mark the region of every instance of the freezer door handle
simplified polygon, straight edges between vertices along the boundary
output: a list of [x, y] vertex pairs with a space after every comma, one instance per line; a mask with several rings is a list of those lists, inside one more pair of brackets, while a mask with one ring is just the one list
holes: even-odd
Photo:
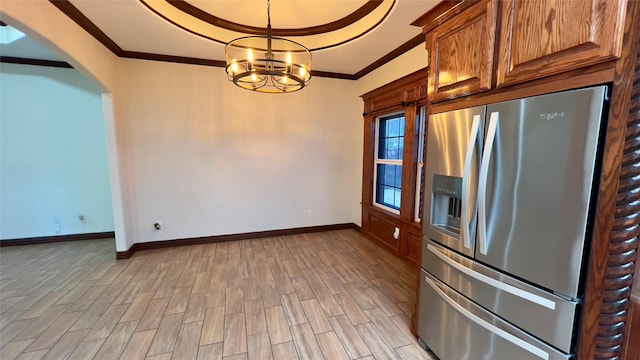
[[479, 250], [482, 255], [487, 255], [488, 248], [486, 226], [486, 198], [488, 174], [490, 161], [499, 121], [499, 112], [492, 112], [490, 117], [480, 170], [479, 176], [478, 195], [478, 232]]
[[[469, 216], [469, 201], [470, 175], [472, 166], [473, 154], [475, 152], [476, 144], [480, 128], [480, 115], [474, 115], [473, 117], [471, 131], [469, 137], [463, 170], [462, 185], [462, 193], [461, 197], [462, 201], [461, 218], [460, 222], [461, 224], [461, 234], [463, 241], [464, 248], [470, 249], [471, 247], [470, 225]], [[473, 205], [476, 206], [477, 203]]]
[[466, 275], [495, 288], [531, 302], [554, 311], [556, 308], [556, 302], [543, 297], [502, 282], [473, 270], [465, 266], [450, 258], [445, 254], [438, 250], [435, 246], [428, 244], [427, 249], [445, 263]]
[[549, 360], [549, 353], [526, 341], [505, 331], [481, 318], [472, 312], [466, 309], [448, 296], [427, 276], [425, 276], [424, 280], [441, 298], [462, 315], [485, 329], [509, 342], [538, 357], [544, 360]]

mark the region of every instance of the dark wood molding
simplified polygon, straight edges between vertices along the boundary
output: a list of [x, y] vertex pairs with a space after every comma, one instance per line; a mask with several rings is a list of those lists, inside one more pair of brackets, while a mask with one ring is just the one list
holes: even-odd
[[[371, 64], [359, 71], [354, 74], [355, 80], [359, 79], [377, 69], [394, 59], [412, 49], [420, 44], [425, 43], [425, 38], [423, 34], [419, 34], [392, 51], [386, 55], [375, 61]], [[425, 53], [425, 60], [426, 58], [426, 51]]]
[[[311, 27], [299, 28], [272, 28], [272, 32], [274, 36], [304, 36], [315, 35], [335, 31], [352, 24], [360, 20], [369, 14], [382, 4], [383, 0], [369, 0], [353, 12], [342, 18], [328, 23]], [[265, 34], [267, 30], [265, 27], [258, 27], [240, 24], [218, 17], [203, 10], [195, 6], [184, 0], [165, 0], [170, 4], [181, 11], [211, 25], [228, 30], [247, 34], [258, 35]]]
[[325, 71], [311, 70], [311, 73], [313, 77], [320, 77], [337, 79], [350, 80], [357, 80], [358, 78], [354, 75], [342, 73], [328, 72]]
[[[139, 0], [141, 4], [148, 8], [152, 12], [167, 22], [179, 28], [196, 36], [222, 44], [226, 44], [226, 42], [194, 30], [177, 22], [161, 13], [145, 0]], [[324, 46], [308, 49], [311, 51], [323, 50], [339, 46], [359, 38], [373, 30], [386, 19], [393, 9], [392, 5], [382, 18], [372, 26], [353, 37], [346, 39], [342, 41]], [[265, 29], [257, 27], [246, 27], [243, 25], [235, 24], [235, 28], [245, 27], [245, 31], [237, 30], [242, 33], [255, 34], [265, 34]], [[199, 12], [198, 16], [205, 18], [210, 15], [194, 7], [191, 7], [190, 12]], [[286, 32], [289, 33], [298, 29], [279, 29], [279, 33], [274, 35], [282, 34]], [[184, 2], [185, 5], [178, 5], [186, 8], [192, 6]], [[215, 24], [217, 20], [213, 19], [208, 19]], [[227, 22], [227, 26], [231, 26], [231, 22]], [[193, 13], [189, 15], [195, 16]], [[376, 7], [380, 5], [377, 3]], [[171, 4], [175, 6], [172, 2]]]
[[96, 233], [75, 234], [52, 236], [23, 238], [0, 240], [0, 247], [23, 245], [40, 244], [73, 241], [115, 238], [115, 232], [100, 232]]
[[147, 53], [124, 50], [118, 57], [126, 58], [144, 60], [148, 60], [177, 63], [208, 66], [217, 67], [226, 67], [225, 61], [213, 60], [197, 58], [177, 56], [148, 53]]
[[438, 113], [493, 103], [568, 90], [591, 86], [597, 84], [611, 83], [613, 81], [615, 72], [615, 62], [604, 63], [551, 76], [521, 84], [513, 85], [463, 97], [439, 103], [431, 103], [429, 109], [429, 114]]
[[49, 0], [50, 2], [81, 27], [116, 55], [118, 56], [122, 53], [122, 49], [90, 20], [68, 0]]
[[24, 65], [29, 65], [49, 67], [64, 68], [73, 68], [73, 66], [66, 62], [49, 60], [33, 59], [13, 57], [4, 56], [0, 56], [0, 63], [8, 63]]
[[[412, 83], [424, 81], [426, 84], [427, 72], [428, 68], [424, 67], [410, 74], [406, 75], [399, 79], [393, 81], [359, 96], [366, 102], [378, 97], [392, 93], [399, 96], [402, 92], [402, 89], [409, 87]], [[426, 92], [425, 94], [416, 99], [417, 100], [426, 99]], [[401, 100], [396, 104], [401, 105]]]
[[[640, 164], [638, 153], [640, 146], [640, 135], [637, 105], [640, 82], [631, 80], [637, 77], [638, 55], [637, 48], [640, 42], [640, 29], [637, 20], [640, 13], [640, 1], [628, 1], [623, 44], [623, 53], [616, 65], [605, 143], [596, 212], [586, 284], [583, 316], [580, 333], [578, 359], [620, 359], [623, 354], [626, 328], [635, 328], [629, 324], [629, 305], [640, 230]], [[631, 341], [637, 347], [637, 337]]]
[[116, 259], [125, 259], [131, 257], [137, 251], [180, 246], [193, 245], [230, 241], [254, 239], [279, 236], [284, 236], [320, 232], [350, 229], [360, 232], [360, 227], [353, 223], [338, 224], [315, 226], [252, 232], [233, 234], [180, 239], [139, 243], [136, 243], [125, 251], [116, 251]]
[[118, 260], [131, 258], [137, 249], [138, 250], [137, 242], [136, 244], [133, 244], [130, 248], [125, 251], [116, 251], [116, 256], [114, 257]]
[[[220, 60], [215, 60], [147, 53], [124, 50], [120, 47], [94, 24], [83, 14], [68, 0], [49, 0], [50, 2], [107, 48], [118, 57], [129, 58], [143, 60], [149, 60], [208, 66], [219, 67], [226, 67], [225, 61]], [[418, 45], [424, 41], [424, 36], [420, 35], [411, 39], [392, 51], [361, 70], [353, 74], [340, 73], [317, 70], [312, 70], [312, 75], [316, 77], [330, 78], [348, 80], [357, 80], [373, 71]], [[167, 19], [166, 20], [182, 28], [187, 31], [194, 33]], [[213, 39], [207, 37], [205, 38], [221, 43], [217, 40]], [[201, 37], [202, 35], [193, 33]]]
[[423, 28], [423, 33], [426, 33], [447, 21], [453, 17], [459, 14], [476, 3], [481, 0], [443, 0], [429, 11], [411, 23], [411, 25], [418, 26]]

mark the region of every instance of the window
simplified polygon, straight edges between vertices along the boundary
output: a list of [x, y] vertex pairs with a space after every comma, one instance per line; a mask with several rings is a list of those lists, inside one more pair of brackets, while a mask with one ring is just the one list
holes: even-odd
[[401, 202], [402, 176], [402, 162], [404, 147], [404, 140], [405, 118], [403, 113], [378, 118], [376, 126], [376, 155], [374, 159], [374, 204], [387, 209], [395, 213], [399, 214]]
[[425, 143], [426, 119], [426, 106], [422, 106], [416, 117], [416, 139], [415, 143], [417, 147], [417, 161], [416, 178], [415, 201], [414, 222], [421, 222], [423, 207], [423, 199], [424, 195], [422, 190], [424, 186], [424, 165], [425, 153], [424, 149]]

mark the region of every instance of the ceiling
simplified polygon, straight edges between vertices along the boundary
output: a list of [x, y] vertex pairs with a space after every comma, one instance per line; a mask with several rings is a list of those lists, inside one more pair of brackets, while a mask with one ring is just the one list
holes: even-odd
[[[255, 34], [266, 34], [267, 16], [267, 0], [52, 0], [51, 2], [120, 57], [162, 60], [220, 66], [224, 63], [224, 45], [235, 38]], [[318, 76], [358, 78], [402, 53], [422, 43], [421, 28], [409, 25], [441, 0], [271, 0], [270, 9], [274, 35], [298, 42], [311, 49], [313, 74]], [[27, 37], [6, 44], [4, 40], [0, 46], [0, 55], [22, 58], [52, 60], [63, 60]]]

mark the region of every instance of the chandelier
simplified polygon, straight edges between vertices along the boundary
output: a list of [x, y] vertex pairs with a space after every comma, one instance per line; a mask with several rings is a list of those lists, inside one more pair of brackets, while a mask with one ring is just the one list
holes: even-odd
[[283, 93], [297, 91], [308, 85], [311, 77], [311, 54], [308, 48], [296, 42], [282, 38], [272, 36], [272, 31], [270, 19], [270, 0], [267, 0], [267, 15], [268, 23], [266, 36], [257, 35], [238, 38], [228, 43], [225, 48], [226, 58], [226, 71], [229, 80], [233, 81], [236, 85], [249, 90], [268, 93]]

